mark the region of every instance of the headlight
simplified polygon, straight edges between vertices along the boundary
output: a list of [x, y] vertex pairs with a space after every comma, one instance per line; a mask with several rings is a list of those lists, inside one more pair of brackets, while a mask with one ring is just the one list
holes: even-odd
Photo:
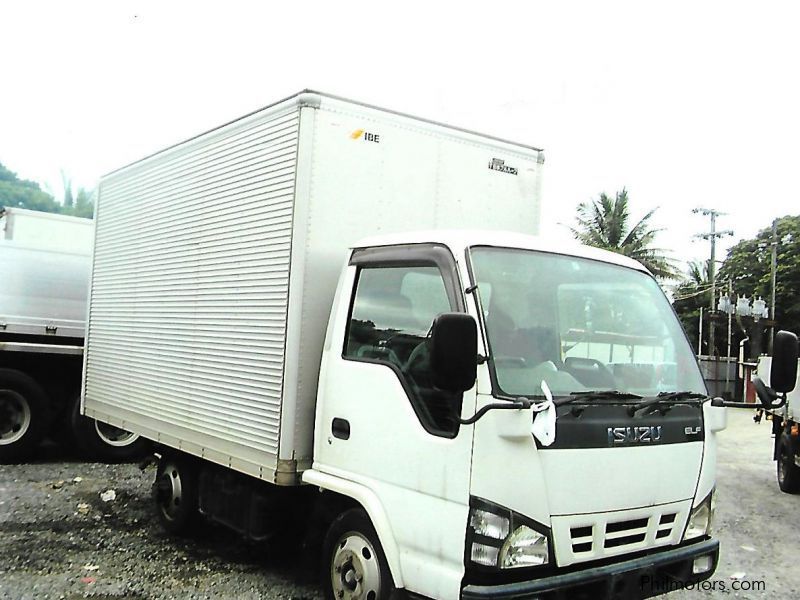
[[486, 510], [476, 508], [471, 510], [470, 525], [475, 534], [499, 540], [503, 540], [508, 536], [510, 524], [508, 517], [495, 514]]
[[507, 568], [546, 565], [549, 555], [549, 546], [547, 536], [522, 524], [507, 539], [500, 552], [500, 568]]
[[467, 552], [469, 560], [475, 565], [504, 569], [545, 565], [549, 563], [549, 530], [545, 527], [511, 511], [483, 500], [472, 498], [468, 528], [467, 543]]
[[704, 536], [710, 535], [712, 531], [713, 520], [715, 507], [715, 494], [713, 489], [712, 492], [696, 507], [692, 510], [688, 524], [684, 534], [684, 540], [689, 540]]

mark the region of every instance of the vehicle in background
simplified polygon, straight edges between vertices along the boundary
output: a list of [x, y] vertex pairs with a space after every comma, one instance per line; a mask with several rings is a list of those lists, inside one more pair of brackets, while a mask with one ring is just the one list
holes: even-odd
[[0, 353], [0, 462], [23, 461], [48, 434], [60, 442], [74, 444], [88, 456], [109, 460], [123, 460], [144, 452], [148, 443], [139, 436], [84, 417], [79, 412], [79, 405], [91, 247], [94, 228], [92, 220], [14, 208], [0, 209]]
[[84, 218], [19, 208], [0, 207], [0, 240], [16, 242], [44, 250], [72, 253], [89, 257], [92, 250], [94, 227], [93, 220]]
[[305, 92], [113, 172], [100, 181], [83, 389], [83, 413], [159, 442], [159, 462], [154, 489], [158, 516], [168, 531], [186, 532], [200, 514], [254, 539], [287, 538], [321, 550], [326, 597], [383, 600], [398, 590], [430, 598], [538, 597], [646, 597], [710, 577], [717, 565], [718, 542], [712, 538], [717, 432], [725, 427], [725, 408], [709, 397], [688, 341], [659, 285], [641, 264], [618, 254], [537, 238], [543, 158], [541, 150], [317, 93]]
[[796, 494], [800, 492], [800, 387], [798, 379], [798, 340], [794, 334], [780, 330], [775, 337], [772, 357], [766, 356], [760, 357], [757, 370], [757, 377], [753, 381], [759, 400], [771, 415], [772, 431], [774, 442], [773, 458], [776, 462], [778, 485], [783, 492]]

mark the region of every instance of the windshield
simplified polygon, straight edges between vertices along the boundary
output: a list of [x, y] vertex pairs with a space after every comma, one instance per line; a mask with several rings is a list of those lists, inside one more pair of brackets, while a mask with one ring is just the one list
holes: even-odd
[[598, 261], [534, 251], [501, 248], [473, 247], [469, 252], [491, 353], [496, 385], [504, 395], [541, 395], [541, 381], [545, 381], [554, 395], [565, 395], [586, 390], [612, 390], [652, 397], [665, 391], [689, 391], [705, 394], [706, 390], [691, 349], [670, 305], [655, 280], [646, 273]]

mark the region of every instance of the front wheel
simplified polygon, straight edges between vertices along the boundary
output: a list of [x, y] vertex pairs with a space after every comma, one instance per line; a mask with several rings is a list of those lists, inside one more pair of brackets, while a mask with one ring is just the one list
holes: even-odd
[[351, 509], [338, 516], [330, 526], [323, 545], [323, 586], [327, 600], [387, 600], [395, 589], [386, 558], [375, 531], [366, 513], [361, 509]]
[[777, 461], [777, 476], [780, 489], [784, 492], [794, 494], [800, 493], [800, 468], [795, 463], [794, 458], [794, 454], [791, 449], [792, 447], [791, 440], [785, 436], [782, 436]]
[[153, 494], [159, 519], [163, 527], [170, 533], [174, 535], [187, 535], [199, 517], [198, 498], [199, 492], [198, 471], [196, 461], [185, 455], [179, 454], [165, 454], [160, 460], [153, 488]]

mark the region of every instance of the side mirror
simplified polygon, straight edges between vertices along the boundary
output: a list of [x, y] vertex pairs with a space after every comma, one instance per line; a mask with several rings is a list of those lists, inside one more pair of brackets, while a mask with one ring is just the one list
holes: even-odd
[[433, 323], [430, 342], [431, 366], [435, 386], [440, 389], [452, 392], [463, 392], [473, 388], [477, 375], [477, 325], [472, 317], [463, 313], [445, 313], [438, 316]]
[[798, 339], [795, 334], [787, 331], [778, 331], [775, 335], [773, 343], [773, 354], [770, 373], [770, 386], [776, 393], [787, 393], [792, 391], [795, 387], [797, 377], [798, 355]]

